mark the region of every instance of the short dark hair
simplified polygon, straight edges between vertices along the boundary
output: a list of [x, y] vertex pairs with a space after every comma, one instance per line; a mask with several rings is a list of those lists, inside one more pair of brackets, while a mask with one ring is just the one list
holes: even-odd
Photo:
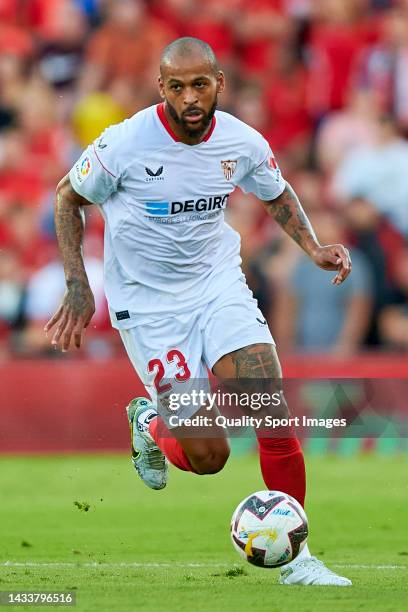
[[162, 69], [165, 65], [170, 63], [173, 56], [189, 57], [191, 53], [197, 50], [203, 54], [213, 69], [215, 73], [218, 73], [219, 67], [217, 59], [210, 45], [203, 40], [193, 37], [183, 37], [175, 40], [165, 47], [161, 55], [160, 62], [160, 70], [162, 73]]

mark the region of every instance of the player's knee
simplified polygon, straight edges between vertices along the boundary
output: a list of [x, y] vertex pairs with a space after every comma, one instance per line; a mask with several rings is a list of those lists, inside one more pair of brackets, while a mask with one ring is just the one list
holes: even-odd
[[194, 455], [190, 460], [193, 464], [198, 474], [202, 475], [209, 474], [214, 474], [222, 470], [228, 460], [230, 452], [228, 446], [207, 452], [200, 452]]

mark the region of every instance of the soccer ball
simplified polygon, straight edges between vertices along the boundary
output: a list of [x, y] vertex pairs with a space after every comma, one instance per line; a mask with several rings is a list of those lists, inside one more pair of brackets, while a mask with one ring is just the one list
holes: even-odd
[[249, 496], [238, 505], [231, 519], [231, 535], [234, 547], [242, 557], [252, 564], [264, 568], [275, 568], [283, 565], [294, 559], [304, 547], [308, 534], [308, 524], [306, 515], [300, 504], [290, 495], [277, 491], [259, 491]]

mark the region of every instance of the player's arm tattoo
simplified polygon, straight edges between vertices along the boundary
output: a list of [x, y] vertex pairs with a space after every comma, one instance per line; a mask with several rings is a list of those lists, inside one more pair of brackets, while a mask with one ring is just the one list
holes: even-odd
[[67, 288], [60, 305], [44, 328], [45, 333], [54, 328], [54, 333], [51, 343], [56, 348], [61, 341], [62, 351], [68, 351], [73, 337], [75, 347], [80, 348], [83, 331], [88, 325], [95, 311], [95, 301], [88, 280], [84, 264], [82, 252], [82, 243], [84, 231], [84, 218], [82, 206], [90, 203], [77, 194], [73, 189], [68, 176], [59, 183], [57, 189], [55, 209], [55, 222], [57, 238], [63, 262]]
[[283, 229], [309, 256], [319, 245], [316, 235], [306, 214], [302, 207], [298, 198], [292, 187], [286, 182], [286, 187], [281, 195], [275, 199], [267, 202], [262, 202], [267, 211], [279, 224]]
[[82, 250], [82, 246], [85, 222], [82, 208], [83, 200], [73, 189], [71, 185], [68, 177], [65, 177], [58, 186], [56, 195], [55, 218], [55, 223], [57, 239], [63, 262], [65, 275], [67, 283], [71, 283], [80, 282], [86, 279], [86, 274], [83, 259]]
[[64, 177], [58, 186], [56, 195], [55, 218], [56, 235], [63, 263], [66, 282], [77, 308], [80, 312], [89, 298], [88, 293], [89, 284], [84, 265], [82, 249], [85, 221], [82, 206], [90, 203], [76, 193], [72, 187], [68, 177]]

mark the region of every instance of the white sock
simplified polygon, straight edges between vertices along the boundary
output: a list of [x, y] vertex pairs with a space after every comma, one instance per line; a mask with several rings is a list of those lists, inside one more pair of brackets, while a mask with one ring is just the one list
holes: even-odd
[[296, 563], [297, 562], [311, 557], [311, 554], [308, 547], [308, 544], [306, 543], [302, 550], [293, 561], [289, 562], [286, 566], [283, 567], [291, 566], [291, 565]]

